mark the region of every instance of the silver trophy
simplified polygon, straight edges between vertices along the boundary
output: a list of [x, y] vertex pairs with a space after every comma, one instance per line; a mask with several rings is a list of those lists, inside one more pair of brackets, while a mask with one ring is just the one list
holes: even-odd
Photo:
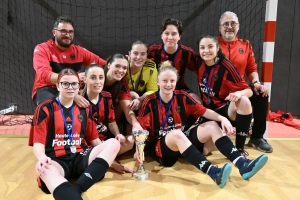
[[[144, 160], [144, 153], [145, 141], [147, 140], [149, 133], [147, 130], [140, 130], [138, 131], [133, 131], [134, 140], [135, 140], [137, 147], [138, 153], [138, 157], [139, 155], [140, 160]], [[144, 180], [148, 178], [148, 174], [145, 170], [143, 165], [140, 165], [137, 170], [133, 175], [133, 177], [140, 180]]]

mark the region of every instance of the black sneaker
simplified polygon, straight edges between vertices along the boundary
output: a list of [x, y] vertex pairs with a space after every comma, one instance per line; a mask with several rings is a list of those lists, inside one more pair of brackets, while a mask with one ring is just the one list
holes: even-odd
[[272, 145], [268, 144], [267, 140], [263, 139], [265, 138], [261, 138], [255, 139], [257, 138], [251, 138], [248, 143], [248, 146], [250, 146], [255, 148], [259, 150], [260, 151], [267, 153], [272, 153], [273, 151]]
[[219, 168], [216, 166], [211, 166], [209, 170], [208, 174], [219, 187], [222, 188], [227, 184], [230, 174], [232, 170], [232, 166], [228, 163], [224, 165], [223, 168]]
[[268, 156], [264, 154], [253, 160], [246, 159], [243, 165], [239, 170], [240, 173], [243, 178], [244, 179], [246, 180], [250, 178], [256, 174], [266, 163], [268, 159]]
[[238, 150], [242, 157], [243, 156], [246, 160], [248, 155], [249, 157], [249, 153], [243, 149], [238, 149]]

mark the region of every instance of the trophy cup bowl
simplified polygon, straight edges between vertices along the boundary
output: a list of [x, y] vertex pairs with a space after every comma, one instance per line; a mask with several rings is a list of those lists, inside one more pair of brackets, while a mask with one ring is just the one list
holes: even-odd
[[[139, 155], [140, 160], [144, 160], [144, 153], [145, 141], [147, 140], [149, 133], [147, 130], [140, 130], [138, 131], [133, 131], [134, 140], [135, 140], [137, 147], [138, 153], [138, 157]], [[133, 175], [133, 177], [139, 180], [144, 180], [148, 178], [148, 174], [145, 170], [143, 165], [140, 165], [137, 170]]]

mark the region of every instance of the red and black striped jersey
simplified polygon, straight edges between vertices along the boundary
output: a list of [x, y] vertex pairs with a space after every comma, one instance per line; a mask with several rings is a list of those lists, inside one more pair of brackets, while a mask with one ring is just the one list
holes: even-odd
[[46, 87], [46, 86], [55, 88], [57, 86], [50, 81], [50, 76], [54, 73], [59, 73], [62, 69], [69, 68], [73, 69], [74, 71], [79, 72], [82, 66], [87, 66], [94, 62], [102, 66], [107, 62], [95, 54], [89, 51], [78, 45], [72, 44], [67, 50], [63, 51], [59, 49], [55, 43], [54, 39], [49, 39], [48, 41], [37, 45], [34, 50], [33, 57], [33, 66], [35, 71], [36, 71], [34, 83], [32, 91], [32, 99], [36, 93], [37, 88]]
[[183, 89], [187, 89], [187, 86], [184, 80], [186, 67], [187, 68], [192, 71], [196, 68], [196, 54], [191, 48], [181, 44], [178, 44], [178, 48], [174, 54], [168, 54], [164, 49], [164, 45], [162, 44], [154, 44], [148, 48], [148, 58], [152, 60], [156, 63], [157, 69], [159, 69], [159, 65], [163, 62], [167, 60], [171, 61], [173, 66], [174, 67], [178, 70], [179, 78], [178, 83], [177, 81], [176, 89], [180, 90]]
[[97, 126], [97, 129], [100, 140], [106, 140], [107, 136], [108, 131], [109, 132], [108, 124], [116, 121], [115, 116], [114, 108], [112, 100], [112, 97], [110, 93], [105, 91], [102, 91], [99, 95], [99, 103], [95, 104], [89, 100], [86, 95], [85, 97], [89, 102], [90, 103], [89, 110], [92, 118], [95, 122]]
[[117, 99], [114, 95], [114, 93], [116, 84], [114, 84], [111, 86], [110, 87], [106, 86], [102, 89], [105, 91], [110, 92], [112, 96], [113, 102], [115, 103], [117, 102], [114, 102], [115, 99], [122, 100], [130, 100], [130, 90], [127, 82], [125, 78], [123, 78], [121, 84], [121, 90], [120, 94]]
[[[172, 101], [172, 105], [169, 105], [171, 101], [168, 103], [162, 103], [162, 107], [160, 104], [159, 91], [149, 95], [145, 98], [142, 104], [137, 118], [139, 122], [143, 129], [149, 131], [149, 140], [152, 141], [157, 138], [165, 135], [169, 132], [175, 129], [179, 129], [184, 131], [190, 127], [186, 127], [188, 123], [187, 118], [190, 116], [197, 118], [201, 116], [206, 112], [206, 108], [199, 103], [194, 100], [189, 94], [184, 91], [180, 90], [174, 90], [174, 97]], [[169, 115], [167, 119], [167, 112], [170, 106], [171, 106]]]
[[244, 80], [239, 73], [236, 67], [227, 59], [223, 59], [213, 66], [207, 66], [203, 60], [199, 58], [198, 63], [198, 68], [197, 75], [201, 96], [204, 106], [214, 110], [226, 104], [225, 98], [231, 93], [249, 88], [248, 84]]
[[[29, 141], [28, 145], [33, 146], [34, 143], [40, 143], [45, 145], [45, 153], [49, 158], [59, 157], [64, 160], [68, 160], [72, 158], [75, 154], [71, 152], [70, 147], [75, 145], [76, 149], [76, 152], [82, 152], [88, 148], [87, 141], [91, 141], [98, 138], [95, 122], [88, 116], [89, 108], [79, 108], [74, 102], [73, 106], [69, 108], [62, 106], [64, 117], [63, 117], [58, 103], [56, 98], [53, 98], [39, 104], [36, 109], [34, 115], [30, 129]], [[72, 116], [72, 107], [74, 108], [74, 116]], [[68, 132], [66, 129], [67, 127], [71, 135], [69, 136]], [[64, 121], [64, 118], [66, 122], [67, 126], [66, 128]], [[72, 137], [72, 141], [71, 143], [70, 137]], [[72, 119], [74, 121], [72, 124]], [[74, 127], [71, 125], [74, 124]]]

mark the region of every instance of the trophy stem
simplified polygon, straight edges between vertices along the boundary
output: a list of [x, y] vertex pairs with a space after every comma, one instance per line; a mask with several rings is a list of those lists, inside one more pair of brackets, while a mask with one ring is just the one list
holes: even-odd
[[[139, 158], [142, 161], [144, 161], [144, 154], [145, 142], [149, 134], [149, 132], [144, 130], [140, 131], [133, 132], [134, 138], [135, 140]], [[148, 178], [148, 174], [145, 170], [143, 165], [140, 165], [137, 170], [133, 175], [136, 179], [143, 180], [147, 179]]]

